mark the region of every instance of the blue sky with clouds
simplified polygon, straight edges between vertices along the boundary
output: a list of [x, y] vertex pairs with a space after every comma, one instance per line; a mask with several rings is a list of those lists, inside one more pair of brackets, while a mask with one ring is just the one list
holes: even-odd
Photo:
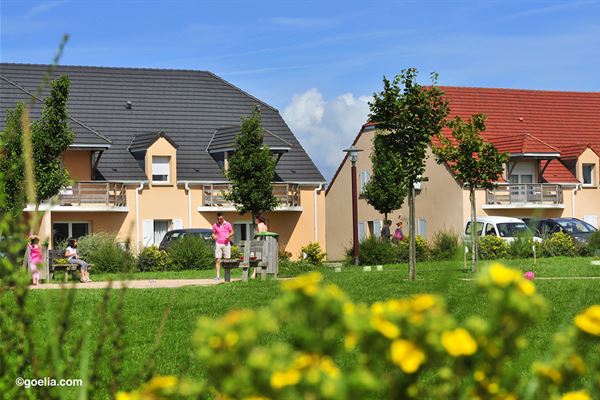
[[416, 2], [372, 1], [115, 1], [70, 0], [25, 1], [3, 0], [0, 10], [1, 26], [0, 59], [4, 62], [49, 63], [63, 33], [71, 36], [61, 64], [194, 69], [209, 70], [278, 108], [326, 177], [330, 178], [342, 156], [341, 149], [349, 145], [368, 113], [367, 98], [380, 88], [382, 75], [392, 76], [409, 66], [418, 67], [424, 79], [431, 70], [440, 73], [439, 83], [443, 85], [587, 91], [600, 91], [599, 65], [600, 57], [600, 2], [591, 0], [569, 1], [423, 1]]

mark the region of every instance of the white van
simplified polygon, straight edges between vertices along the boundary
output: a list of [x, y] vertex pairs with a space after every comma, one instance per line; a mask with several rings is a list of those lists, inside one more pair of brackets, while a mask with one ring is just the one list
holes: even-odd
[[[476, 236], [485, 236], [490, 235], [497, 236], [508, 242], [512, 242], [517, 236], [532, 236], [535, 242], [542, 242], [541, 238], [533, 236], [533, 232], [528, 227], [523, 220], [511, 217], [487, 216], [489, 217], [476, 217]], [[466, 242], [469, 242], [471, 238], [471, 222], [469, 219], [465, 226], [463, 237]]]

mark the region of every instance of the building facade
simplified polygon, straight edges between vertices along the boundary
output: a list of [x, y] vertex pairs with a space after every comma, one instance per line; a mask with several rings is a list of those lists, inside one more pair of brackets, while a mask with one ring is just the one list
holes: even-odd
[[[302, 246], [317, 240], [326, 249], [324, 178], [285, 123], [277, 110], [209, 72], [200, 71], [58, 66], [53, 76], [67, 75], [70, 79], [69, 112], [70, 125], [76, 134], [75, 141], [63, 155], [62, 160], [74, 183], [40, 208], [45, 211], [39, 234], [55, 245], [65, 239], [100, 232], [116, 232], [120, 241], [129, 242], [136, 251], [141, 246], [158, 245], [168, 230], [183, 228], [210, 228], [221, 211], [235, 228], [234, 242], [252, 237], [253, 223], [251, 215], [240, 215], [222, 195], [230, 188], [225, 173], [242, 117], [249, 116], [254, 105], [260, 108], [265, 140], [277, 162], [273, 191], [280, 203], [276, 210], [265, 214], [269, 229], [280, 234], [280, 248], [297, 256]], [[0, 118], [4, 125], [6, 109], [14, 107], [17, 101], [29, 101], [49, 67], [44, 65], [0, 64], [1, 103]], [[32, 112], [32, 121], [40, 114], [39, 100]], [[34, 211], [29, 205], [26, 211]]]
[[[598, 228], [600, 213], [600, 93], [557, 92], [525, 90], [442, 87], [449, 101], [452, 116], [458, 115], [465, 120], [478, 113], [487, 114], [485, 140], [494, 143], [497, 148], [510, 154], [510, 160], [504, 167], [504, 173], [494, 190], [476, 190], [476, 208], [478, 216], [545, 217], [575, 217], [586, 221]], [[465, 223], [470, 217], [469, 191], [453, 178], [445, 165], [436, 163], [430, 146], [426, 163], [425, 181], [416, 188], [416, 232], [431, 241], [437, 231], [448, 230], [462, 235]], [[327, 206], [327, 235], [329, 259], [342, 259], [352, 242], [351, 191], [350, 162], [344, 158], [326, 192]], [[358, 154], [357, 167], [359, 188], [367, 182], [371, 173], [370, 155], [376, 128], [374, 124], [367, 124], [362, 127], [353, 144], [363, 151]], [[383, 217], [362, 198], [358, 199], [359, 239], [380, 234]], [[394, 222], [403, 221], [406, 235], [408, 211], [406, 205], [388, 216]], [[444, 130], [445, 135], [450, 136], [449, 130]]]

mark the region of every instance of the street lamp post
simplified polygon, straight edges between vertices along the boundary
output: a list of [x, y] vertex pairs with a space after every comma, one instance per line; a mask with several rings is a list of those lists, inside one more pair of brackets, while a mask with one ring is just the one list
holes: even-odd
[[348, 156], [351, 162], [351, 171], [352, 193], [352, 218], [353, 240], [353, 261], [354, 265], [359, 265], [359, 251], [358, 228], [358, 212], [357, 203], [358, 195], [356, 173], [356, 163], [358, 156], [358, 152], [362, 151], [362, 150], [355, 148], [353, 144], [350, 148], [343, 150]]

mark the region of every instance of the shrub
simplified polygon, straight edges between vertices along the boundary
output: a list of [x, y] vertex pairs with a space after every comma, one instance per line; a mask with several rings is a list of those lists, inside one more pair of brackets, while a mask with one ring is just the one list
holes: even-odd
[[137, 261], [137, 269], [140, 271], [164, 271], [168, 268], [170, 261], [169, 257], [166, 251], [158, 249], [159, 248], [155, 246], [151, 246], [143, 249], [138, 256]]
[[211, 243], [200, 237], [189, 236], [186, 236], [176, 241], [169, 247], [168, 252], [171, 262], [170, 270], [174, 270], [203, 269], [211, 269], [214, 265], [214, 252]]
[[243, 257], [244, 255], [244, 254], [238, 246], [234, 245], [232, 245], [231, 248], [231, 258], [234, 259], [239, 259]]
[[508, 255], [509, 247], [506, 241], [501, 238], [497, 236], [491, 235], [487, 235], [482, 237], [479, 241], [478, 251], [480, 259], [494, 259], [506, 257]]
[[600, 243], [600, 231], [597, 231], [592, 233], [588, 239], [588, 246], [592, 255], [600, 255]]
[[[431, 255], [431, 251], [428, 244], [427, 240], [421, 236], [416, 236], [416, 257], [418, 261], [424, 261], [429, 259]], [[397, 243], [397, 259], [404, 262], [408, 261], [409, 257], [409, 237], [406, 235], [405, 239]]]
[[299, 275], [307, 272], [314, 271], [315, 266], [309, 263], [304, 260], [294, 261], [287, 259], [281, 259], [279, 263], [279, 267], [278, 274], [279, 277], [291, 277]]
[[435, 234], [433, 241], [431, 250], [433, 258], [437, 260], [444, 260], [453, 259], [456, 255], [458, 250], [459, 244], [459, 239], [458, 235], [453, 231], [440, 231]]
[[313, 242], [301, 248], [302, 258], [307, 262], [315, 266], [322, 265], [324, 258], [325, 260], [326, 253], [322, 252], [319, 243]]
[[279, 250], [278, 255], [280, 260], [290, 260], [292, 256], [292, 253], [285, 250]]
[[135, 268], [135, 262], [134, 258], [129, 251], [125, 250], [117, 244], [116, 234], [104, 233], [98, 233], [83, 237], [78, 240], [78, 253], [82, 259], [94, 265], [92, 272], [129, 272]]
[[533, 250], [532, 248], [535, 244], [532, 237], [522, 236], [518, 236], [509, 244], [508, 253], [510, 257], [515, 258], [528, 258], [533, 257]]
[[569, 256], [571, 257], [576, 255], [576, 250], [573, 241], [572, 237], [562, 232], [558, 232], [553, 234], [542, 242], [540, 248], [540, 256], [544, 257], [565, 256]]
[[[369, 236], [368, 238], [362, 241], [359, 245], [359, 264], [362, 265], [390, 264], [399, 262], [398, 249], [392, 242], [380, 239], [374, 236]], [[352, 263], [353, 249], [349, 248], [346, 253], [348, 258], [347, 261], [350, 265]]]

